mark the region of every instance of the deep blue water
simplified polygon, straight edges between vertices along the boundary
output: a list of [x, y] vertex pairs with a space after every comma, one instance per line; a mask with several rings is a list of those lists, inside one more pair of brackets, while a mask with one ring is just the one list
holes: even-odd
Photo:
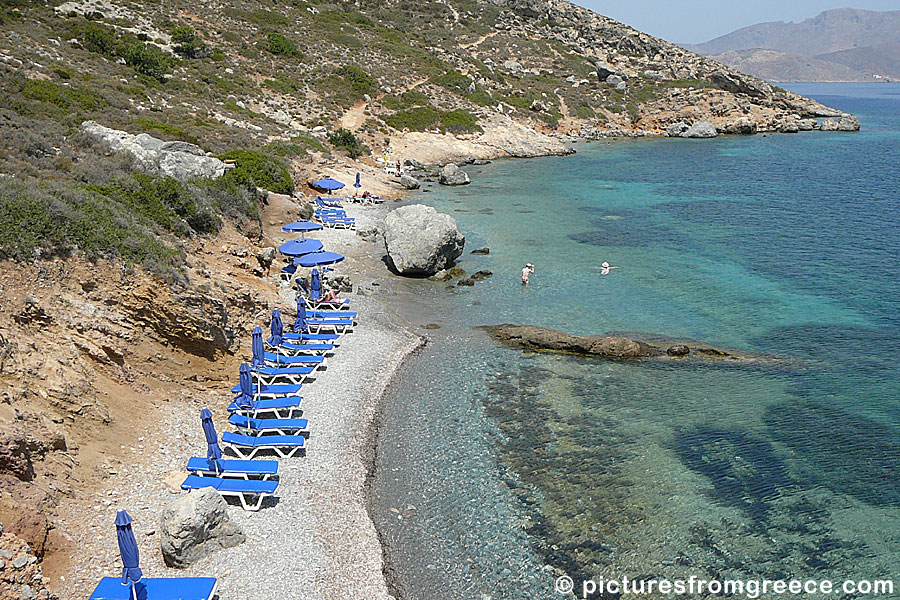
[[[464, 188], [437, 188], [416, 198], [454, 216], [468, 240], [461, 266], [470, 271], [489, 268], [495, 276], [468, 289], [426, 281], [408, 282], [405, 292], [410, 321], [441, 324], [424, 351], [407, 365], [391, 392], [382, 426], [372, 505], [404, 600], [423, 598], [550, 598], [555, 575], [588, 576], [895, 578], [900, 585], [900, 373], [900, 84], [788, 84], [790, 88], [860, 117], [861, 133], [809, 133], [691, 140], [640, 140], [581, 145], [572, 157], [503, 161], [469, 169], [474, 183]], [[612, 362], [527, 354], [494, 345], [475, 324], [530, 323], [578, 333], [626, 332], [631, 335], [684, 338], [777, 358], [746, 363], [679, 361]], [[523, 263], [534, 262], [537, 271], [526, 289], [517, 280]], [[472, 256], [468, 250], [489, 245], [489, 256]], [[602, 260], [620, 268], [600, 276]]]

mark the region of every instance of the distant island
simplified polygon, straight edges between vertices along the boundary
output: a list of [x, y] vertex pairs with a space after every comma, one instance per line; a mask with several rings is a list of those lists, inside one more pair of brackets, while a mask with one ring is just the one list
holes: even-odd
[[684, 48], [706, 56], [741, 71], [769, 81], [900, 81], [900, 11], [888, 11], [882, 12], [843, 8], [825, 11], [814, 17], [798, 23], [788, 22], [768, 22], [749, 26], [700, 44], [681, 44]]

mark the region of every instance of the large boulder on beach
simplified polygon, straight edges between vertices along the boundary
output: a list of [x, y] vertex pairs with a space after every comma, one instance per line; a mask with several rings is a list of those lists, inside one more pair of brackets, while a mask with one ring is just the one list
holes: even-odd
[[439, 183], [443, 185], [465, 185], [470, 183], [470, 179], [468, 175], [465, 171], [460, 170], [456, 164], [452, 163], [446, 165], [441, 169], [439, 177]]
[[170, 504], [165, 510], [162, 517], [160, 535], [161, 549], [165, 563], [171, 567], [184, 568], [213, 552], [219, 549], [232, 547], [243, 542], [245, 537], [242, 531], [227, 515], [227, 503], [216, 491], [210, 488], [194, 491]]
[[420, 182], [415, 178], [407, 174], [403, 174], [400, 178], [400, 183], [405, 189], [410, 190], [418, 189], [420, 186]]
[[385, 218], [384, 233], [385, 246], [390, 266], [401, 275], [424, 277], [430, 276], [451, 265], [463, 252], [465, 237], [458, 231], [456, 221], [450, 215], [439, 213], [432, 207], [417, 204], [403, 207], [391, 211]]

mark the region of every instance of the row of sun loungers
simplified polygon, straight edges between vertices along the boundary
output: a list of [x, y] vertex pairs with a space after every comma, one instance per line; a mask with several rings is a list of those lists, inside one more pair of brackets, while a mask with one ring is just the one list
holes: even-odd
[[313, 200], [315, 205], [314, 217], [326, 227], [348, 229], [355, 229], [355, 219], [348, 216], [346, 212], [342, 207], [339, 199], [332, 198], [326, 199], [318, 197]]
[[[271, 335], [266, 340], [260, 326], [253, 329], [250, 362], [241, 364], [238, 384], [230, 389], [234, 395], [227, 407], [228, 423], [236, 430], [223, 432], [220, 439], [215, 430], [211, 410], [201, 410], [201, 424], [207, 444], [207, 456], [189, 458], [185, 466], [186, 476], [180, 488], [187, 491], [213, 489], [225, 498], [235, 499], [244, 510], [259, 511], [267, 499], [275, 495], [280, 485], [279, 460], [255, 458], [265, 452], [286, 460], [307, 450], [310, 422], [302, 416], [302, 387], [308, 385], [340, 344], [341, 336], [353, 330], [358, 314], [349, 310], [349, 300], [335, 303], [323, 303], [318, 271], [313, 271], [317, 286], [315, 298], [298, 297], [293, 331], [285, 332], [282, 317], [277, 309], [273, 311], [270, 325]], [[209, 600], [216, 594], [216, 578], [144, 578], [138, 564], [138, 550], [130, 519], [125, 511], [119, 511], [116, 520], [118, 540], [124, 567], [122, 578], [103, 577], [89, 600]], [[352, 227], [356, 224], [341, 211], [328, 206], [323, 202], [316, 216], [327, 226]], [[226, 453], [237, 458], [225, 458]]]

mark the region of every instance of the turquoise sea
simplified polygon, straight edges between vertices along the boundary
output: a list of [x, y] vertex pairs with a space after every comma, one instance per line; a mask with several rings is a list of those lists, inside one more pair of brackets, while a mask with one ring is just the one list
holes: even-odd
[[[900, 84], [786, 84], [793, 89], [860, 117], [862, 132], [777, 134], [707, 140], [658, 139], [579, 144], [575, 156], [503, 161], [469, 169], [473, 183], [463, 188], [435, 188], [412, 199], [453, 215], [468, 239], [460, 265], [470, 272], [488, 268], [494, 276], [467, 289], [424, 280], [403, 282], [399, 296], [413, 324], [437, 323], [427, 346], [405, 366], [390, 390], [381, 424], [371, 501], [394, 583], [403, 600], [554, 598], [554, 578], [644, 577], [894, 579], [900, 597], [900, 163]], [[637, 336], [681, 338], [777, 357], [774, 361], [605, 361], [523, 353], [495, 345], [477, 326], [510, 322], [540, 325], [582, 334], [616, 332]], [[518, 283], [525, 262], [537, 267], [529, 286]], [[603, 260], [620, 267], [601, 277]], [[469, 250], [486, 246], [490, 255], [470, 255]]]

